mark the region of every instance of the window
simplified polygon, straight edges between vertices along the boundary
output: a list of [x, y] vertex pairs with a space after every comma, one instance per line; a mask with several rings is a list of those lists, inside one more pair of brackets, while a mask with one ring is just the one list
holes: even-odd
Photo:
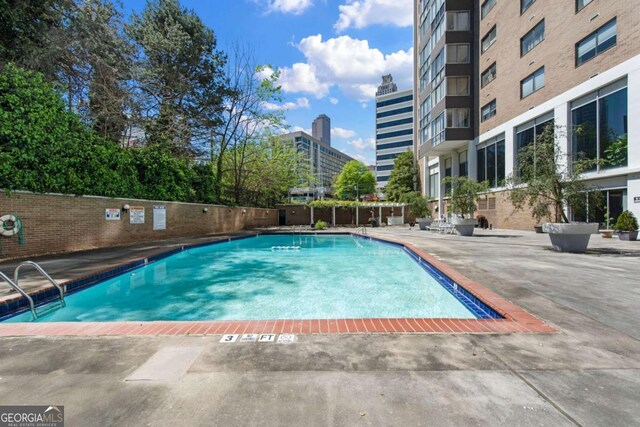
[[409, 95], [403, 97], [382, 101], [376, 103], [376, 108], [380, 108], [381, 107], [395, 104], [408, 101], [412, 101], [413, 99], [413, 95]]
[[434, 59], [431, 65], [431, 75], [432, 79], [431, 84], [436, 85], [441, 81], [444, 76], [445, 58], [445, 49], [443, 48]]
[[576, 11], [578, 12], [580, 11], [594, 0], [576, 0]]
[[521, 0], [521, 14], [523, 14], [535, 1], [536, 0]]
[[451, 64], [458, 63], [469, 63], [470, 59], [469, 50], [470, 52], [470, 44], [447, 44], [446, 49], [446, 62]]
[[495, 99], [490, 102], [481, 108], [481, 121], [485, 121], [496, 115], [496, 101]]
[[521, 56], [523, 56], [533, 49], [535, 47], [544, 40], [544, 28], [545, 30], [544, 20], [539, 23], [531, 30], [521, 38]]
[[496, 63], [494, 63], [482, 73], [481, 78], [481, 87], [483, 88], [488, 84], [494, 80], [495, 80], [496, 76]]
[[444, 112], [443, 112], [431, 122], [432, 146], [435, 146], [444, 141], [445, 133], [445, 116]]
[[411, 124], [413, 121], [413, 117], [408, 117], [410, 118], [406, 118], [392, 121], [389, 122], [379, 123], [376, 126], [377, 129], [381, 129], [389, 127], [397, 126], [405, 124]]
[[438, 198], [439, 189], [438, 184], [439, 178], [438, 180], [439, 173], [438, 169], [439, 165], [429, 166], [429, 198]]
[[467, 96], [470, 94], [469, 85], [469, 76], [465, 76], [461, 77], [447, 77], [447, 96]]
[[486, 0], [482, 3], [481, 10], [481, 18], [484, 19], [488, 13], [492, 10], [496, 3], [496, 0]]
[[578, 43], [576, 45], [576, 66], [581, 65], [608, 49], [614, 46], [617, 41], [617, 19], [614, 19], [597, 30]]
[[488, 181], [491, 188], [499, 187], [504, 185], [505, 177], [505, 142], [504, 135], [489, 141], [481, 148], [477, 149], [478, 181]]
[[459, 176], [468, 176], [467, 151], [462, 151], [464, 152], [459, 153]]
[[545, 78], [544, 67], [542, 67], [521, 81], [521, 98], [524, 98], [536, 91], [544, 87], [545, 82]]
[[388, 138], [405, 135], [409, 135], [413, 133], [412, 129], [408, 129], [406, 130], [401, 130], [382, 134], [378, 134], [377, 137], [378, 140]]
[[593, 170], [624, 166], [627, 166], [628, 152], [627, 146], [628, 130], [628, 113], [627, 109], [628, 95], [626, 87], [620, 88], [621, 83], [617, 83], [594, 94], [581, 101], [572, 102], [573, 153], [574, 159], [580, 157], [602, 161], [602, 165], [593, 166]]
[[481, 49], [483, 54], [495, 41], [496, 39], [496, 32], [497, 34], [496, 26], [494, 26], [485, 36], [482, 40], [482, 47]]
[[456, 11], [454, 12], [447, 12], [447, 31], [469, 31], [470, 27], [470, 15], [469, 11]]
[[405, 113], [412, 112], [414, 107], [410, 106], [394, 110], [387, 111], [385, 112], [381, 112], [376, 114], [376, 118], [382, 118], [400, 114]]
[[469, 128], [469, 109], [461, 108], [454, 108], [446, 110], [447, 116], [447, 128]]
[[[548, 126], [554, 127], [553, 111], [520, 126], [516, 127], [516, 148], [515, 163], [517, 164], [523, 148], [531, 144], [535, 144], [539, 138]], [[520, 176], [520, 168], [516, 166], [516, 174]]]
[[[452, 158], [446, 158], [444, 164], [444, 176], [445, 178], [449, 177], [452, 177]], [[446, 182], [445, 187], [445, 195], [449, 194], [451, 190], [451, 184]]]

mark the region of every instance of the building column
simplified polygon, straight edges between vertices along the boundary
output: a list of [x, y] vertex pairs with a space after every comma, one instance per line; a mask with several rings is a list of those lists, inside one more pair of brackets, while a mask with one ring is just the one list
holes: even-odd
[[[633, 119], [628, 121], [628, 169], [637, 171], [640, 167], [640, 120]], [[634, 118], [640, 117], [640, 85], [640, 70], [636, 69], [628, 74], [628, 112], [627, 117]], [[640, 197], [640, 173], [628, 174], [627, 181], [627, 194], [626, 209], [630, 210], [638, 218], [640, 218], [640, 200], [636, 199]]]

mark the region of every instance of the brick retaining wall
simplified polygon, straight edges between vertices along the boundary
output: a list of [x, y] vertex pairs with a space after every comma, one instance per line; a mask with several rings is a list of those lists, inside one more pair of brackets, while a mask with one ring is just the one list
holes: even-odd
[[[231, 232], [249, 228], [278, 225], [278, 209], [234, 208], [213, 205], [98, 197], [49, 194], [37, 194], [25, 192], [15, 192], [8, 194], [0, 190], [0, 215], [12, 214], [20, 217], [24, 224], [23, 232], [25, 245], [18, 245], [18, 236], [8, 237], [0, 237], [0, 259], [32, 256], [60, 252], [67, 252], [173, 238], [198, 236], [216, 233]], [[130, 213], [121, 211], [121, 219], [117, 221], [105, 221], [105, 208], [115, 208], [120, 209], [126, 204], [133, 206], [141, 206], [145, 208], [145, 224], [130, 224]], [[166, 230], [153, 230], [153, 205], [166, 206]], [[203, 212], [204, 207], [209, 211]]]

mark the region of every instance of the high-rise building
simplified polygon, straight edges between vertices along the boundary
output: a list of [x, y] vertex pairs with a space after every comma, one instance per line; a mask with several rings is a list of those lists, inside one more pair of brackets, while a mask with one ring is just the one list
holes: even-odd
[[329, 146], [331, 145], [331, 136], [330, 131], [331, 129], [330, 118], [324, 114], [320, 114], [312, 123], [312, 136], [323, 142], [325, 144]]
[[283, 140], [287, 140], [291, 142], [297, 150], [300, 155], [300, 162], [304, 162], [305, 169], [313, 176], [312, 186], [304, 185], [290, 189], [290, 193], [292, 200], [301, 201], [320, 199], [333, 196], [332, 184], [335, 177], [339, 174], [346, 163], [354, 159], [338, 150], [330, 146], [319, 139], [302, 131], [297, 131], [280, 136]]
[[382, 76], [383, 81], [378, 89], [376, 99], [376, 178], [378, 190], [382, 192], [388, 181], [397, 155], [407, 151], [413, 152], [413, 90], [406, 90], [398, 92], [391, 75]]
[[[613, 219], [627, 208], [640, 217], [640, 120], [628, 122], [628, 117], [640, 117], [640, 16], [636, 2], [624, 0], [580, 0], [570, 1], [544, 0], [456, 0], [416, 0], [414, 12], [415, 92], [414, 110], [416, 124], [415, 141], [423, 191], [435, 200], [439, 213], [446, 213], [446, 190], [440, 179], [447, 176], [465, 176], [490, 182], [491, 193], [479, 203], [480, 212], [497, 228], [529, 228], [533, 221], [528, 215], [511, 215], [513, 209], [505, 194], [505, 179], [513, 175], [515, 161], [521, 148], [535, 141], [546, 125], [552, 124], [561, 131], [558, 136], [565, 160], [570, 163], [579, 153], [602, 162], [585, 176], [590, 186], [601, 189], [605, 197], [604, 207], [566, 208], [571, 220], [604, 222], [606, 212]], [[575, 132], [580, 128], [590, 128], [593, 132]]]

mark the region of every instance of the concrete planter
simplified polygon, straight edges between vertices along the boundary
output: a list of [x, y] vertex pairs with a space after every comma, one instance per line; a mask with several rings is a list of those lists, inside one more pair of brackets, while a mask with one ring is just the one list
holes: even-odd
[[472, 236], [476, 225], [477, 225], [477, 219], [460, 219], [455, 217], [452, 221], [454, 225], [456, 232], [461, 236]]
[[567, 252], [582, 253], [586, 252], [591, 234], [598, 233], [598, 223], [544, 223], [543, 230], [548, 233], [554, 250], [561, 252]]
[[638, 231], [620, 231], [619, 234], [619, 238], [620, 240], [629, 241], [637, 241]]
[[416, 222], [418, 223], [420, 231], [421, 230], [427, 230], [427, 226], [428, 228], [432, 222], [432, 219], [430, 218], [416, 218]]

